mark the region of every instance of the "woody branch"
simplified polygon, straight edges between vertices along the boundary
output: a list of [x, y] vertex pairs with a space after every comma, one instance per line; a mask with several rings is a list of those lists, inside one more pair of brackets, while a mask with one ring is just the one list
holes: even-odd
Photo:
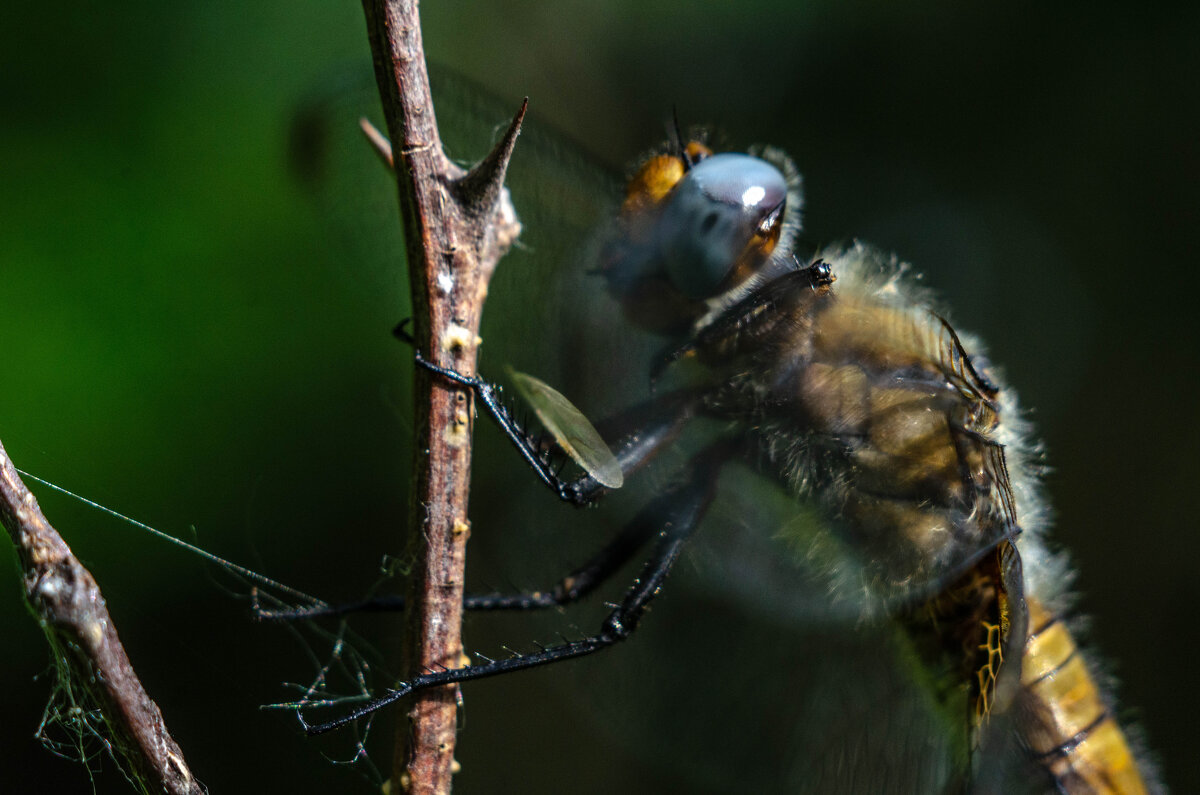
[[[434, 113], [415, 1], [363, 0], [376, 77], [391, 141], [406, 247], [414, 321], [414, 337], [419, 350], [433, 363], [467, 374], [474, 374], [479, 324], [488, 283], [498, 261], [517, 236], [520, 228], [502, 183], [525, 110], [521, 107], [506, 135], [491, 154], [469, 172], [459, 168], [444, 155]], [[460, 637], [471, 451], [472, 395], [418, 368], [415, 380], [414, 486], [406, 532], [415, 564], [408, 580], [403, 648], [405, 669], [410, 675], [431, 669], [460, 667], [462, 654]], [[457, 719], [454, 687], [422, 691], [407, 702], [397, 726], [393, 792], [445, 793], [450, 791]]]
[[160, 710], [143, 688], [123, 648], [96, 581], [46, 519], [32, 493], [28, 491], [0, 443], [0, 519], [18, 549], [25, 597], [47, 636], [54, 653], [59, 653], [70, 672], [71, 686], [84, 689], [88, 698], [98, 707], [111, 738], [110, 752], [115, 760], [144, 791], [194, 795], [206, 792], [187, 766], [182, 751], [168, 731]]

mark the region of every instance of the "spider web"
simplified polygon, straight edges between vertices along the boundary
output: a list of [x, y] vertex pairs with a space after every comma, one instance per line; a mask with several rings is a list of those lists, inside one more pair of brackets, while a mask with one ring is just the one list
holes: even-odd
[[[353, 631], [345, 617], [334, 620], [310, 618], [269, 622], [284, 628], [298, 647], [310, 673], [306, 682], [283, 682], [283, 688], [294, 697], [260, 706], [262, 710], [294, 713], [300, 726], [320, 722], [335, 712], [345, 712], [375, 697], [397, 677], [387, 671], [382, 655], [366, 639]], [[106, 756], [138, 792], [158, 793], [157, 784], [143, 780], [131, 760], [140, 755], [110, 725], [93, 690], [72, 660], [86, 658], [82, 651], [72, 649], [45, 624], [41, 625], [52, 655], [48, 673], [53, 679], [50, 695], [35, 736], [53, 755], [83, 764], [95, 791], [96, 779]], [[116, 511], [23, 470], [22, 476], [180, 548], [212, 565], [210, 576], [215, 588], [247, 605], [255, 615], [306, 612], [330, 607], [327, 602]], [[352, 767], [376, 789], [387, 779], [370, 758], [367, 747], [374, 721], [374, 713], [348, 726], [338, 734], [348, 739], [349, 749], [335, 755], [320, 749], [319, 754], [335, 765]], [[406, 571], [403, 560], [385, 556], [378, 579], [367, 595]]]

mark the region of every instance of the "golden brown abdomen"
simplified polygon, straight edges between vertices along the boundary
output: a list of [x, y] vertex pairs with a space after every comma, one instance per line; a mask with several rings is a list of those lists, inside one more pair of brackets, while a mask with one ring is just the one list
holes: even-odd
[[1060, 791], [1071, 795], [1132, 794], [1148, 792], [1123, 733], [1104, 700], [1067, 626], [1036, 599], [1028, 598], [1030, 632], [1022, 660], [1022, 700], [1035, 717], [1020, 730], [1030, 750], [1056, 781]]

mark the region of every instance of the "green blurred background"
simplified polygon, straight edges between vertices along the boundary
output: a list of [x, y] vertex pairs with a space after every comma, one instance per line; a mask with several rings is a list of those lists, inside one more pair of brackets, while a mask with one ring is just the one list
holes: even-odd
[[[512, 107], [528, 94], [535, 123], [551, 123], [615, 170], [661, 137], [672, 104], [685, 121], [711, 122], [735, 140], [777, 143], [795, 157], [806, 179], [808, 244], [862, 238], [911, 260], [946, 298], [956, 324], [981, 334], [1032, 415], [1048, 450], [1057, 539], [1074, 553], [1096, 644], [1115, 664], [1123, 713], [1138, 717], [1176, 792], [1200, 790], [1193, 750], [1191, 609], [1200, 599], [1195, 501], [1200, 425], [1195, 418], [1200, 340], [1193, 322], [1200, 176], [1200, 10], [1195, 5], [883, 3], [763, 3], [429, 2], [422, 8], [428, 55], [481, 82]], [[94, 499], [208, 547], [322, 597], [355, 598], [375, 578], [382, 554], [398, 552], [406, 498], [408, 354], [387, 332], [405, 312], [400, 271], [358, 261], [365, 242], [332, 237], [287, 159], [295, 116], [367, 66], [363, 13], [354, 2], [221, 3], [217, 1], [9, 8], [0, 40], [0, 334], [0, 437], [18, 465]], [[288, 697], [278, 684], [310, 673], [286, 631], [251, 624], [191, 557], [38, 487], [45, 512], [99, 580], [130, 656], [195, 769], [214, 791], [372, 791], [370, 780], [328, 763], [287, 718], [255, 707]], [[681, 785], [584, 719], [538, 674], [468, 688], [460, 792], [670, 790]], [[14, 555], [7, 544], [0, 602], [5, 687], [0, 792], [127, 791], [105, 758], [92, 785], [83, 766], [54, 757], [32, 739], [50, 691], [48, 651], [21, 602]], [[517, 620], [468, 639], [486, 653], [529, 637]], [[374, 758], [387, 766], [387, 729]], [[375, 618], [372, 631], [386, 639], [389, 622]]]

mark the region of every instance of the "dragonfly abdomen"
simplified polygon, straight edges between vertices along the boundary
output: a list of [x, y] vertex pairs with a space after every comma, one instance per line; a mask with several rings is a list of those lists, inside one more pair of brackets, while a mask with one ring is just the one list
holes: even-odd
[[1134, 755], [1125, 736], [1110, 709], [1066, 623], [1031, 596], [1027, 600], [1030, 617], [1030, 631], [1023, 654], [1020, 707], [1027, 717], [1022, 719], [1021, 734], [1031, 753], [1053, 778], [1059, 791], [1071, 795], [1132, 795], [1148, 792]]

